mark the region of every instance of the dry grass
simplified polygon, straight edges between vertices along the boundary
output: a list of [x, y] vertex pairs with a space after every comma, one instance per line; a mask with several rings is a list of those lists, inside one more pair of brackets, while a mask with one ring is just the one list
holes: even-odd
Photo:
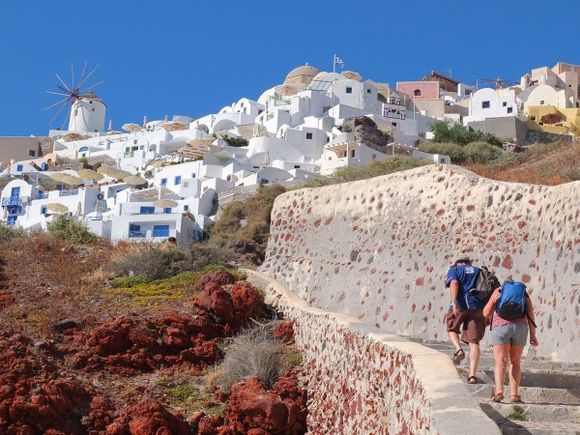
[[514, 155], [501, 161], [494, 165], [465, 164], [466, 168], [484, 177], [500, 181], [547, 185], [558, 185], [580, 179], [580, 142], [571, 144], [556, 144], [536, 145], [523, 153]]

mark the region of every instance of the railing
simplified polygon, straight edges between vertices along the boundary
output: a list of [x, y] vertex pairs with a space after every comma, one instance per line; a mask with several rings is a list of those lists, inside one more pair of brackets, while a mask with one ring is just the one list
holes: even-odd
[[130, 230], [129, 233], [129, 238], [145, 238], [147, 234], [147, 232], [143, 230]]
[[74, 189], [70, 190], [63, 190], [59, 191], [59, 196], [73, 196], [78, 194], [79, 190], [77, 189]]
[[1, 206], [15, 206], [22, 205], [26, 202], [24, 198], [14, 197], [5, 197], [1, 199]]
[[157, 230], [154, 229], [152, 233], [152, 237], [168, 237], [170, 236], [170, 232], [169, 229]]

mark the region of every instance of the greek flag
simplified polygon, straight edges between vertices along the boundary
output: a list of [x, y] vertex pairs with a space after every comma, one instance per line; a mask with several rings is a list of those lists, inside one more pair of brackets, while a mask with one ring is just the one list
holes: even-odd
[[343, 65], [344, 63], [344, 61], [335, 54], [334, 53], [334, 58], [333, 63], [336, 65]]

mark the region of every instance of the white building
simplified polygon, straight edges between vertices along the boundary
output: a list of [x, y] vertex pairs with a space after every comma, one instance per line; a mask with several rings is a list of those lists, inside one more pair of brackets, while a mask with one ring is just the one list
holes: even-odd
[[486, 119], [513, 116], [519, 115], [519, 107], [517, 99], [516, 91], [512, 89], [501, 89], [495, 90], [491, 88], [482, 88], [473, 93], [469, 103], [469, 116], [463, 118], [463, 122], [466, 126], [469, 122], [482, 121]]

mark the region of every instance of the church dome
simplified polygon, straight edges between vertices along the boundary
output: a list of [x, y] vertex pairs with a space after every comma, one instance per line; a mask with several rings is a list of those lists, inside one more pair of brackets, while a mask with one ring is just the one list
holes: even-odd
[[308, 85], [312, 80], [320, 71], [318, 68], [308, 65], [304, 65], [294, 69], [288, 73], [285, 79], [284, 84], [299, 84]]
[[342, 74], [343, 77], [354, 80], [359, 81], [361, 81], [362, 78], [360, 74], [354, 71], [343, 71]]

